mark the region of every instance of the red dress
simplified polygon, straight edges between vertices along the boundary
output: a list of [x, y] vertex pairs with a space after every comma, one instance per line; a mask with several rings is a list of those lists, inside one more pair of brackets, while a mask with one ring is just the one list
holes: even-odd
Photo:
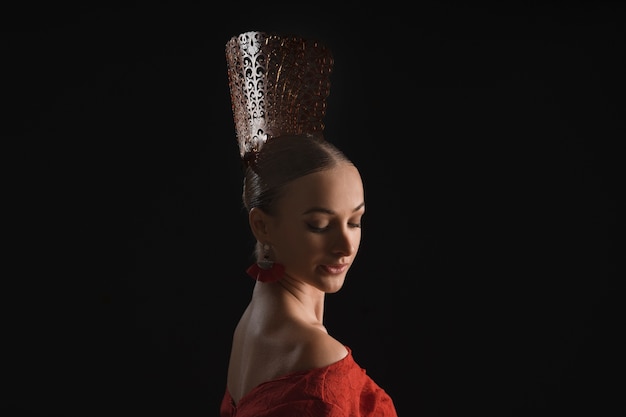
[[353, 359], [351, 351], [348, 347], [348, 354], [345, 358], [328, 366], [306, 371], [295, 372], [261, 384], [254, 388], [240, 399], [236, 407], [227, 389], [224, 395], [220, 409], [220, 417], [397, 417], [397, 413], [391, 397], [371, 379], [361, 367]]

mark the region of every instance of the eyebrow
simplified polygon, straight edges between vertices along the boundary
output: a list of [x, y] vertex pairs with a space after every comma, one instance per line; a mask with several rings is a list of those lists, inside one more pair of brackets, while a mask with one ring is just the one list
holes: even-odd
[[[335, 211], [322, 207], [313, 207], [309, 209], [302, 213], [304, 215], [316, 212], [321, 213], [334, 215], [335, 213], [336, 215]], [[365, 204], [365, 202], [363, 202], [357, 206], [353, 211], [354, 212], [355, 212], [361, 209]]]

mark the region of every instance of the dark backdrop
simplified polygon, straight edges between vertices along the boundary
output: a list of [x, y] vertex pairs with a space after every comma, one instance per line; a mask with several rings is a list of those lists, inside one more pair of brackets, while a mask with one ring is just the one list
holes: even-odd
[[2, 416], [217, 416], [224, 385], [232, 330], [254, 284], [245, 274], [253, 244], [240, 203], [241, 175], [227, 84], [224, 45], [231, 36], [247, 30], [279, 31], [317, 37], [332, 48], [336, 60], [325, 133], [359, 164], [366, 184], [367, 207], [361, 252], [341, 292], [327, 297], [326, 322], [330, 332], [353, 349], [356, 359], [394, 399], [400, 416], [622, 416], [624, 412], [623, 297], [615, 275], [622, 257], [616, 228], [624, 169], [618, 145], [624, 139], [624, 5], [607, 1], [474, 6], [456, 1], [406, 3], [313, 2], [296, 7], [293, 3], [173, 3], [169, 6], [130, 2], [125, 6], [60, 6], [54, 2], [2, 7], [2, 140], [5, 261], [2, 283]]

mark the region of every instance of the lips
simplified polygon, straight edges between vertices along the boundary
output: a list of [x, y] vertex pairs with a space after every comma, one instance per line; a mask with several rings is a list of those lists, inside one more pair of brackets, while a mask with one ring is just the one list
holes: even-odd
[[344, 264], [322, 265], [321, 266], [322, 269], [328, 273], [331, 274], [335, 275], [340, 274], [346, 272], [349, 266], [349, 264], [345, 263]]

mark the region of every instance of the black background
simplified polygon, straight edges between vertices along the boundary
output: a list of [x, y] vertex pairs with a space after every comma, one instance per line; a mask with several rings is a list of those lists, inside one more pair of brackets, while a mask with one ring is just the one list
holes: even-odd
[[4, 269], [2, 283], [2, 416], [217, 416], [225, 381], [231, 333], [254, 284], [245, 274], [253, 245], [240, 200], [242, 178], [228, 92], [224, 46], [231, 36], [250, 29], [315, 36], [332, 49], [335, 60], [325, 133], [357, 163], [365, 180], [367, 204], [361, 251], [342, 291], [327, 297], [326, 322], [329, 332], [352, 348], [356, 359], [394, 399], [400, 416], [624, 416], [623, 297], [616, 278], [620, 237], [616, 231], [623, 176], [624, 94], [625, 9], [622, 2], [505, 3], [491, 6], [445, 1], [438, 2], [186, 3], [156, 4], [129, 1], [125, 6], [64, 6], [54, 2], [2, 7], [2, 124]]

